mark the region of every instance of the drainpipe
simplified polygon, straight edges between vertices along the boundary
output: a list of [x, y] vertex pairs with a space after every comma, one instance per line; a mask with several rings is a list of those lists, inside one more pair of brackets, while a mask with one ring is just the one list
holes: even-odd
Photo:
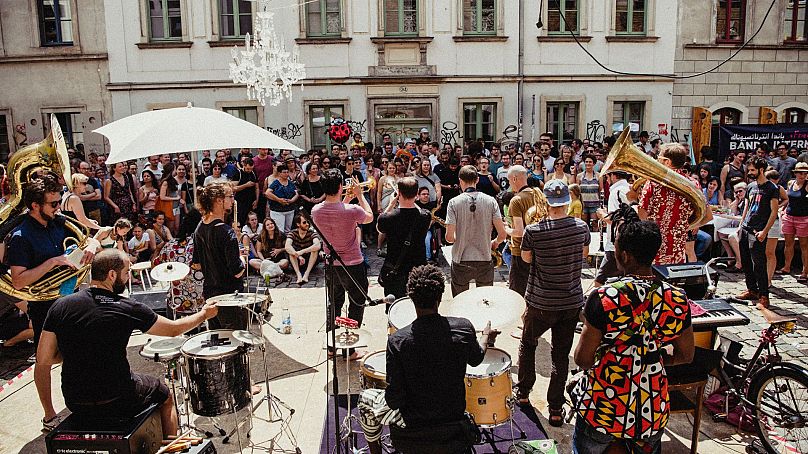
[[523, 133], [523, 102], [524, 80], [524, 0], [519, 0], [518, 13], [519, 20], [518, 21], [518, 47], [518, 75], [517, 98], [517, 108], [518, 112], [517, 121], [517, 145], [521, 148]]

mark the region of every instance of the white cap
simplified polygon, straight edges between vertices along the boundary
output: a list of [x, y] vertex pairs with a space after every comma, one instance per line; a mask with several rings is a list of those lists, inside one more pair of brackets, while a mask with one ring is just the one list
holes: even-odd
[[410, 143], [414, 143], [414, 140], [411, 138], [406, 138], [403, 143], [406, 144]]
[[421, 128], [420, 132], [423, 133], [429, 133], [429, 130], [428, 129], [424, 127], [425, 128]]

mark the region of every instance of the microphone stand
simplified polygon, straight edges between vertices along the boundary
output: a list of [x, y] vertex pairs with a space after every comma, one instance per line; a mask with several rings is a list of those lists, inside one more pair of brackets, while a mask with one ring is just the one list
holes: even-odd
[[[356, 287], [361, 291], [365, 298], [366, 302], [372, 304], [373, 300], [369, 296], [363, 287], [359, 285], [351, 275], [347, 271], [347, 266], [337, 251], [335, 250], [330, 242], [317, 225], [310, 214], [301, 209], [300, 212], [319, 236], [324, 245], [327, 246], [329, 253], [325, 255], [326, 261], [326, 326], [328, 326], [329, 317], [332, 313], [334, 318], [338, 317], [336, 303], [329, 289], [328, 280], [330, 275], [331, 279], [335, 278], [333, 274], [335, 263], [342, 269]], [[335, 447], [334, 453], [339, 454], [343, 451], [340, 445], [340, 425], [338, 396], [339, 387], [337, 374], [336, 351], [336, 334], [337, 328], [336, 323], [332, 323], [330, 335], [331, 337], [331, 344], [335, 351], [332, 361], [332, 373], [333, 377], [332, 386], [332, 390], [334, 397], [334, 402], [333, 406], [334, 414], [334, 425]], [[348, 408], [350, 408], [350, 388], [345, 392], [348, 400]], [[327, 449], [330, 453], [330, 448], [327, 441]], [[352, 304], [349, 297], [348, 304]], [[329, 344], [326, 340], [326, 346]]]

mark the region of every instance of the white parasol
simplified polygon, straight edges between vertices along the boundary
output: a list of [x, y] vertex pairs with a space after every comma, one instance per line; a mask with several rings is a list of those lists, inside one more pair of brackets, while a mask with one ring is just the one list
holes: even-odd
[[260, 127], [219, 110], [190, 106], [144, 112], [120, 119], [94, 130], [109, 140], [111, 150], [106, 162], [110, 164], [130, 160], [142, 158], [157, 154], [191, 152], [202, 150], [228, 148], [257, 148], [288, 149], [294, 151], [302, 151], [300, 148]]

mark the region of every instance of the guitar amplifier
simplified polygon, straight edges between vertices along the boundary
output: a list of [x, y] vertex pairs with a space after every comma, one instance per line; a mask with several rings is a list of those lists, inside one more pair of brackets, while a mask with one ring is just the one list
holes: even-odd
[[[706, 295], [707, 287], [707, 277], [704, 268], [704, 262], [695, 262], [691, 263], [671, 265], [653, 265], [653, 271], [660, 279], [684, 290], [688, 297], [693, 300], [701, 299]], [[717, 272], [710, 267], [709, 271], [714, 283], [717, 278]]]
[[48, 454], [154, 454], [160, 449], [163, 436], [159, 411], [159, 407], [155, 404], [132, 419], [122, 420], [112, 418], [96, 419], [81, 418], [71, 414], [58, 427], [48, 434], [45, 440]]

